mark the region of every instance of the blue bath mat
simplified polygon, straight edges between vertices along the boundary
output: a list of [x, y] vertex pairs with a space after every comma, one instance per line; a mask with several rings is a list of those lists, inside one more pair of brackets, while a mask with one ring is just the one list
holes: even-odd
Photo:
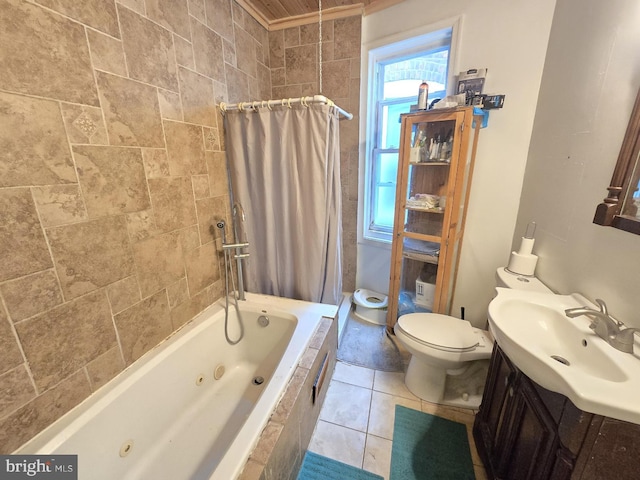
[[393, 437], [390, 480], [442, 480], [446, 479], [465, 480], [474, 480], [475, 477], [465, 425], [452, 421], [398, 405], [396, 405]]
[[383, 480], [383, 477], [335, 460], [307, 451], [304, 458], [297, 480]]

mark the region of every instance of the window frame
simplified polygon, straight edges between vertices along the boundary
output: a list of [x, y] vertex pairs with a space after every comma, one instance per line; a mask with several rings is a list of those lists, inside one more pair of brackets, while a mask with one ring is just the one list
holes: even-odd
[[385, 106], [406, 102], [408, 98], [414, 101], [414, 97], [408, 97], [386, 101], [382, 100], [384, 84], [380, 81], [381, 65], [398, 62], [405, 58], [411, 58], [421, 53], [435, 51], [446, 46], [446, 38], [449, 37], [449, 48], [447, 80], [447, 90], [452, 91], [455, 68], [460, 19], [456, 18], [394, 36], [385, 38], [365, 47], [367, 58], [367, 74], [362, 88], [367, 92], [367, 101], [363, 109], [365, 136], [361, 158], [361, 186], [360, 190], [362, 202], [359, 209], [358, 242], [391, 245], [393, 227], [375, 226], [374, 219], [376, 204], [376, 190], [379, 174], [380, 162], [374, 160], [384, 153], [395, 153], [398, 149], [381, 148], [377, 143], [382, 126], [382, 112]]

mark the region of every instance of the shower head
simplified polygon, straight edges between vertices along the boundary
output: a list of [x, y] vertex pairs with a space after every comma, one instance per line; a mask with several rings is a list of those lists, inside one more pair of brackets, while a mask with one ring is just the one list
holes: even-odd
[[[222, 231], [221, 232], [222, 240], [223, 244], [227, 242], [226, 241], [225, 221], [221, 219], [216, 222], [215, 226]], [[211, 234], [211, 235], [215, 237], [215, 230], [213, 225], [210, 225], [209, 230]]]

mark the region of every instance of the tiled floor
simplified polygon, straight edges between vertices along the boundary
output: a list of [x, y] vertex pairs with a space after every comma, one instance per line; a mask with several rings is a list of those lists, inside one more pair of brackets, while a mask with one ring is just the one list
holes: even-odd
[[434, 404], [423, 401], [412, 394], [405, 386], [403, 373], [385, 372], [338, 362], [314, 433], [308, 450], [325, 456], [375, 473], [389, 479], [395, 405], [397, 404], [439, 416], [466, 424], [476, 479], [485, 480], [486, 475], [476, 451], [471, 431], [474, 418], [473, 411]]

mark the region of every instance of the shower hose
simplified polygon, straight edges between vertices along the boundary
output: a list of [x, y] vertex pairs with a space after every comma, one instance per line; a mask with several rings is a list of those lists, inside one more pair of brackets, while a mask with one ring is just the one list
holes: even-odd
[[[215, 225], [222, 231], [223, 241], [224, 266], [225, 286], [225, 314], [224, 331], [227, 342], [232, 345], [235, 345], [241, 341], [244, 335], [244, 328], [241, 313], [238, 304], [238, 299], [236, 293], [236, 287], [233, 272], [232, 260], [234, 255], [230, 249], [225, 249], [224, 246], [226, 242], [225, 225], [224, 221], [220, 221]], [[230, 286], [229, 277], [231, 277], [231, 284], [235, 310], [240, 328], [240, 334], [237, 340], [232, 340], [229, 335], [229, 329], [228, 325], [229, 321], [229, 304]]]

